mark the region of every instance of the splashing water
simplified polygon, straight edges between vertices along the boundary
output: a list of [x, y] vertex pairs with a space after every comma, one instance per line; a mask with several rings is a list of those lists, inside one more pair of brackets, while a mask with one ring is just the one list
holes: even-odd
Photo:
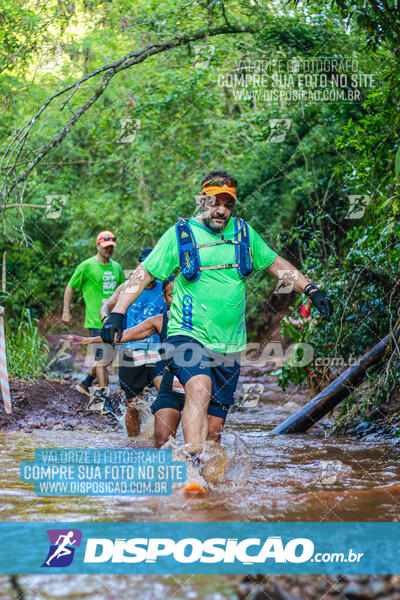
[[192, 464], [190, 448], [190, 445], [180, 442], [171, 437], [162, 448], [173, 450], [173, 460], [185, 460], [187, 464], [187, 477], [186, 481], [190, 481], [194, 480], [204, 486], [205, 485], [212, 489], [218, 489], [220, 485], [224, 485], [228, 484], [230, 488], [243, 486], [247, 481], [251, 474], [253, 469], [253, 465], [250, 453], [246, 444], [238, 435], [234, 434], [234, 438], [233, 451], [228, 454], [224, 446], [211, 441], [204, 442], [203, 449], [198, 455], [202, 466], [201, 471]]
[[189, 445], [182, 442], [171, 436], [166, 443], [161, 447], [164, 449], [168, 449], [172, 450], [172, 456], [174, 461], [186, 461], [186, 481], [181, 484], [176, 484], [178, 490], [179, 489], [185, 487], [188, 482], [196, 480], [195, 481], [204, 487], [206, 483], [199, 470], [199, 469], [194, 466], [191, 459], [191, 455], [189, 451]]
[[139, 437], [154, 444], [155, 442], [155, 419], [153, 414], [150, 409], [150, 404], [154, 401], [156, 397], [154, 393], [146, 393], [146, 392], [140, 396], [136, 404], [139, 410], [140, 416], [140, 435]]
[[249, 449], [247, 445], [239, 435], [233, 434], [234, 439], [233, 452], [228, 455], [229, 457], [228, 467], [225, 473], [224, 479], [224, 483], [229, 483], [233, 487], [242, 487], [247, 482], [251, 475], [253, 470], [253, 463]]
[[[154, 416], [150, 409], [150, 405], [155, 399], [154, 393], [148, 392], [144, 392], [135, 399], [135, 405], [139, 411], [140, 419], [140, 435], [135, 439], [139, 441], [144, 440], [153, 444], [155, 443]], [[125, 420], [126, 408], [125, 393], [120, 393], [117, 398], [118, 402], [118, 406], [120, 414], [116, 413], [114, 416], [118, 424], [120, 430], [128, 437]]]
[[[206, 485], [213, 489], [222, 483], [232, 488], [242, 487], [248, 480], [253, 470], [253, 463], [248, 446], [240, 436], [233, 433], [233, 447], [228, 454], [223, 444], [219, 445], [214, 442], [206, 442], [199, 457], [203, 466], [201, 470], [203, 474], [192, 463], [189, 445], [172, 437], [164, 444], [163, 448], [172, 450], [174, 460], [185, 460], [187, 467], [187, 475], [186, 482], [194, 480], [202, 485]], [[140, 414], [140, 434], [137, 439], [155, 444], [154, 416], [149, 408], [156, 395], [151, 392], [145, 392], [136, 398], [136, 405]], [[121, 395], [119, 405], [122, 415], [117, 417], [120, 426], [126, 434], [125, 419], [125, 401]], [[177, 486], [179, 490], [186, 483]]]
[[[71, 521], [102, 521], [106, 513], [109, 520], [136, 522], [151, 521], [191, 522], [198, 521], [330, 521], [334, 520], [361, 521], [390, 521], [398, 519], [400, 492], [400, 445], [396, 441], [368, 436], [362, 439], [346, 436], [334, 438], [324, 436], [320, 430], [306, 434], [284, 436], [266, 435], [290, 413], [275, 383], [276, 398], [265, 397], [255, 408], [231, 412], [221, 441], [228, 454], [228, 462], [224, 478], [214, 489], [208, 485], [209, 496], [183, 496], [181, 487], [174, 485], [170, 496], [94, 497], [57, 497], [57, 519]], [[143, 438], [127, 438], [123, 425], [117, 431], [46, 428], [39, 421], [31, 431], [0, 431], [0, 442], [4, 450], [0, 457], [0, 508], [3, 521], [29, 520], [36, 521], [50, 521], [55, 517], [54, 498], [35, 495], [32, 483], [20, 484], [20, 461], [33, 461], [35, 449], [43, 448], [147, 448], [155, 445]], [[149, 403], [146, 399], [142, 407], [142, 435], [151, 430]], [[170, 440], [166, 447], [178, 448], [184, 445], [180, 431], [177, 440]], [[242, 381], [254, 381], [255, 375], [244, 370]], [[274, 383], [259, 376], [270, 389]], [[296, 393], [295, 400], [304, 403], [305, 399]], [[125, 414], [125, 399], [121, 410]]]

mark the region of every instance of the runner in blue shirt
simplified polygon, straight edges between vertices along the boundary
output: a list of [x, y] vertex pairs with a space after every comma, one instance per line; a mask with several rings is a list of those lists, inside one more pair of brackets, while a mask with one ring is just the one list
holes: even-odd
[[[167, 362], [166, 357], [166, 348], [160, 350], [163, 359], [154, 366], [153, 382], [158, 392], [157, 398], [150, 406], [152, 412], [155, 416], [155, 437], [156, 447], [160, 448], [171, 436], [175, 437], [181, 418], [185, 398], [183, 386], [175, 376], [168, 372], [166, 377], [162, 377]], [[160, 336], [161, 345], [166, 341], [169, 311], [149, 318], [138, 325], [125, 329], [121, 341], [121, 345], [127, 346], [130, 340], [143, 340], [156, 333]], [[213, 410], [215, 410], [216, 402], [212, 401], [209, 408], [209, 431], [215, 435], [209, 438], [218, 441], [221, 429], [220, 419], [214, 417]], [[76, 335], [65, 335], [74, 350], [89, 344], [98, 343], [101, 337], [84, 337]], [[168, 308], [171, 307], [175, 275], [171, 274], [162, 284], [164, 298]]]
[[[136, 404], [137, 397], [141, 394], [146, 386], [153, 385], [155, 378], [161, 375], [155, 366], [160, 360], [158, 349], [160, 345], [160, 336], [156, 333], [141, 341], [132, 341], [121, 345], [119, 353], [119, 377], [120, 385], [125, 394], [127, 405], [125, 420], [128, 436], [138, 436], [140, 431], [140, 421], [139, 414]], [[165, 312], [168, 309], [163, 297], [162, 282], [155, 280], [144, 289], [143, 293], [129, 308], [125, 317], [124, 328], [133, 328], [147, 319]], [[102, 307], [100, 312], [102, 320], [106, 318], [117, 302], [121, 285]], [[152, 248], [144, 248], [139, 255], [139, 265], [151, 253]]]

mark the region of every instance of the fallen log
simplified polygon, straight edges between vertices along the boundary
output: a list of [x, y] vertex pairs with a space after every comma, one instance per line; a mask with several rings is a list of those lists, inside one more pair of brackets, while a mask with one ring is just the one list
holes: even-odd
[[[275, 434], [284, 434], [305, 432], [328, 413], [352, 392], [356, 386], [360, 384], [364, 377], [368, 368], [379, 363], [382, 359], [390, 356], [394, 349], [394, 343], [391, 348], [389, 343], [393, 342], [392, 336], [389, 334], [365, 354], [363, 356], [358, 363], [350, 367], [334, 381], [314, 398], [298, 411], [268, 433]], [[394, 336], [398, 341], [400, 334], [400, 327], [394, 332]]]

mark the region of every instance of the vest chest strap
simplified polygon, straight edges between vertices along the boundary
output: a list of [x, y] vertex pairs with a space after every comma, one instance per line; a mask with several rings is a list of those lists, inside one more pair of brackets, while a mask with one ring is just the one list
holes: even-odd
[[222, 244], [230, 244], [239, 245], [239, 242], [234, 240], [227, 240], [223, 239], [216, 242], [211, 242], [211, 243], [196, 245], [195, 247], [196, 249], [208, 247], [215, 246]]
[[215, 265], [209, 266], [203, 266], [199, 267], [199, 271], [208, 270], [224, 269], [229, 268], [237, 268], [239, 267], [239, 263], [236, 263], [234, 264]]

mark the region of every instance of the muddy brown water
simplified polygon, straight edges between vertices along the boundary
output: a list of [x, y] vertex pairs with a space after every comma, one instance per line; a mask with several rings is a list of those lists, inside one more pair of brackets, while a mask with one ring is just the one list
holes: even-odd
[[[243, 411], [236, 411], [229, 415], [223, 437], [223, 443], [231, 457], [231, 464], [227, 474], [227, 480], [203, 497], [187, 497], [178, 485], [168, 497], [39, 497], [34, 495], [33, 484], [19, 482], [19, 462], [34, 460], [34, 451], [39, 448], [101, 448], [152, 447], [149, 439], [128, 439], [122, 425], [118, 431], [62, 430], [33, 429], [28, 433], [21, 431], [0, 431], [1, 454], [0, 485], [1, 498], [0, 515], [3, 521], [25, 520], [30, 521], [58, 520], [163, 521], [377, 521], [397, 520], [400, 513], [400, 449], [391, 440], [372, 435], [359, 439], [352, 437], [326, 437], [322, 428], [307, 434], [284, 436], [267, 435], [269, 431], [304, 403], [305, 397], [297, 392], [283, 394], [270, 376], [264, 379], [264, 389], [257, 407]], [[241, 384], [250, 381], [250, 376], [245, 374], [241, 379]], [[99, 421], [96, 414], [96, 426], [92, 429], [98, 429]], [[151, 429], [151, 422], [147, 421], [147, 429]], [[177, 439], [183, 441], [180, 430]], [[251, 460], [253, 465], [252, 473], [249, 467]]]
[[[169, 497], [41, 497], [34, 495], [33, 484], [21, 483], [19, 479], [19, 462], [34, 460], [34, 451], [39, 448], [104, 448], [151, 447], [149, 439], [129, 440], [123, 428], [118, 431], [60, 430], [0, 431], [0, 440], [3, 450], [0, 456], [0, 521], [178, 521], [393, 521], [399, 519], [400, 491], [400, 450], [393, 441], [371, 435], [361, 439], [350, 437], [326, 437], [322, 427], [308, 434], [285, 436], [267, 435], [269, 431], [303, 404], [306, 395], [297, 393], [283, 394], [271, 378], [266, 378], [263, 392], [256, 408], [230, 413], [222, 440], [231, 458], [228, 479], [203, 497], [188, 497], [178, 485]], [[204, 598], [211, 600], [233, 599], [233, 578], [175, 577], [138, 577], [134, 579], [138, 598], [159, 598], [171, 595], [175, 598]], [[47, 576], [26, 576], [21, 580], [37, 591], [27, 598], [55, 597]], [[123, 598], [129, 577], [113, 577], [119, 591], [110, 596], [107, 577], [96, 598]], [[97, 581], [94, 577], [79, 576], [74, 579], [77, 586], [73, 598], [90, 598], [89, 591]], [[5, 598], [8, 582], [2, 578], [0, 598]], [[241, 378], [241, 385], [254, 379], [245, 373]], [[56, 598], [72, 597], [70, 592], [64, 594], [60, 588]], [[66, 578], [66, 589], [72, 585], [72, 579]], [[183, 439], [179, 431], [178, 441]]]

